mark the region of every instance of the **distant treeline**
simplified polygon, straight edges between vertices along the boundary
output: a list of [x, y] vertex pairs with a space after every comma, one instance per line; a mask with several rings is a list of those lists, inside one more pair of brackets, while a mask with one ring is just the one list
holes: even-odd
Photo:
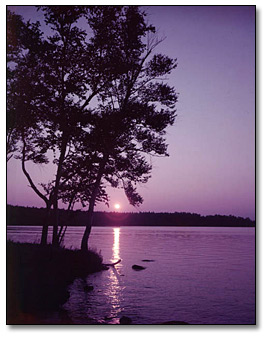
[[[219, 215], [201, 216], [200, 214], [180, 212], [170, 213], [158, 213], [150, 212], [130, 213], [108, 212], [94, 212], [94, 218], [93, 225], [98, 226], [224, 226], [255, 227], [255, 221], [253, 221], [248, 218], [237, 217], [230, 215], [229, 216]], [[42, 225], [45, 218], [45, 208], [24, 207], [7, 205], [7, 225]], [[79, 210], [68, 212], [62, 208], [59, 212], [59, 219], [60, 225], [83, 226], [86, 224], [87, 212]], [[52, 219], [49, 223], [52, 224]]]

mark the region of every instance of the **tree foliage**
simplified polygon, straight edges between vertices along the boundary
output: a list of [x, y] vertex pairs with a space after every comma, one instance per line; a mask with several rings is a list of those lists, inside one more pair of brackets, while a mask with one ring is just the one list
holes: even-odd
[[[46, 203], [48, 211], [52, 205], [55, 211], [54, 238], [56, 243], [58, 222], [57, 215], [59, 199], [72, 206], [78, 201], [84, 206], [88, 206], [89, 220], [88, 230], [91, 229], [91, 216], [96, 202], [109, 200], [106, 190], [107, 185], [123, 188], [130, 203], [135, 206], [140, 204], [144, 201], [137, 191], [137, 184], [146, 183], [150, 176], [151, 168], [147, 155], [168, 156], [164, 130], [174, 122], [177, 97], [175, 89], [166, 83], [166, 78], [176, 66], [177, 61], [159, 53], [154, 55], [154, 49], [160, 42], [156, 36], [154, 27], [146, 23], [145, 13], [137, 6], [38, 6], [39, 11], [43, 11], [46, 25], [51, 29], [51, 35], [43, 36], [39, 23], [32, 24], [24, 22], [19, 16], [9, 13], [8, 36], [9, 73], [8, 86], [8, 112], [12, 150], [18, 149], [17, 157], [21, 159], [23, 170], [32, 188]], [[39, 186], [34, 184], [26, 167], [26, 161], [42, 164], [51, 163], [55, 166], [55, 177], [48, 183], [44, 183]]]

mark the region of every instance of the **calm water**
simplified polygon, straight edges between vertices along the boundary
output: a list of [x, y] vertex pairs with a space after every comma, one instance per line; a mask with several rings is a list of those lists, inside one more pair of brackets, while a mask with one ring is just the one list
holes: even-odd
[[[93, 227], [90, 239], [90, 246], [102, 255], [105, 263], [122, 259], [121, 263], [106, 271], [91, 275], [84, 281], [80, 279], [76, 280], [70, 287], [70, 299], [64, 306], [74, 323], [88, 323], [90, 319], [106, 323], [118, 323], [121, 316], [129, 316], [135, 324], [150, 324], [176, 320], [185, 321], [192, 324], [255, 324], [255, 228], [165, 227]], [[39, 242], [42, 227], [8, 227], [8, 239], [23, 242]], [[79, 248], [84, 227], [69, 227], [64, 242], [66, 247]], [[145, 266], [145, 270], [138, 272], [131, 268], [133, 264]], [[86, 292], [82, 289], [86, 283], [94, 286], [94, 291]], [[153, 262], [141, 262], [145, 259], [154, 260]]]

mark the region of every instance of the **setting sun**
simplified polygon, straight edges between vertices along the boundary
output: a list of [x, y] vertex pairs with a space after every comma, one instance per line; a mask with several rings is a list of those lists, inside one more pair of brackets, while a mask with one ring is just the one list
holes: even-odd
[[119, 210], [120, 208], [120, 204], [116, 203], [114, 206], [115, 209]]

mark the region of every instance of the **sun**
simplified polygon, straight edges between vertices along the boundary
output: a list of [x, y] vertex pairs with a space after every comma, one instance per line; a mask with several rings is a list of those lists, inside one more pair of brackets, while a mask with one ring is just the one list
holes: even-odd
[[114, 208], [117, 210], [121, 209], [120, 208], [120, 204], [116, 203], [115, 205], [114, 203]]

